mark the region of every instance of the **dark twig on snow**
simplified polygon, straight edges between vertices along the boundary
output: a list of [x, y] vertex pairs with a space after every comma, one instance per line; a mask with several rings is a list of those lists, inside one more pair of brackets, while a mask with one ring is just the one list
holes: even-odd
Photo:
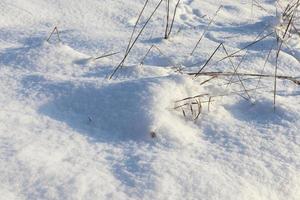
[[57, 37], [59, 42], [61, 42], [60, 36], [59, 33], [57, 26], [55, 26], [53, 30], [47, 40], [47, 42], [49, 42], [53, 34], [56, 33]]
[[110, 76], [109, 79], [112, 79], [113, 77], [120, 68], [122, 68], [123, 65], [130, 52], [143, 32], [149, 22], [160, 6], [163, 1], [164, 0], [160, 0], [160, 1], [155, 8], [149, 17], [140, 30], [136, 37], [130, 45], [130, 46], [127, 51], [126, 51], [124, 56], [120, 63], [119, 64], [114, 70]]

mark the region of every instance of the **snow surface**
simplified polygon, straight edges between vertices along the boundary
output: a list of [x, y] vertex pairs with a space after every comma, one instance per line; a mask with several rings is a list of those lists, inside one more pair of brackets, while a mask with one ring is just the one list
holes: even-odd
[[[278, 80], [277, 110], [273, 112], [273, 79], [262, 80], [264, 90], [251, 94], [253, 104], [237, 95], [231, 95], [217, 98], [211, 103], [209, 113], [206, 105], [197, 121], [186, 119], [181, 112], [173, 109], [175, 101], [190, 96], [207, 93], [216, 94], [231, 92], [218, 80], [200, 85], [205, 78], [194, 79], [176, 72], [171, 63], [189, 66], [188, 71], [196, 71], [204, 63], [220, 42], [224, 42], [230, 53], [252, 42], [261, 32], [265, 34], [274, 29], [278, 20], [275, 15], [275, 0], [259, 0], [265, 10], [252, 6], [251, 0], [182, 0], [179, 6], [173, 33], [169, 40], [162, 39], [164, 31], [165, 8], [160, 8], [148, 25], [127, 59], [124, 66], [111, 81], [107, 78], [123, 56], [135, 22], [144, 2], [143, 0], [0, 0], [0, 199], [6, 200], [15, 199], [141, 199], [270, 200], [300, 200], [300, 88], [290, 81]], [[300, 76], [299, 68], [300, 50], [299, 39], [295, 36], [281, 52], [278, 75]], [[260, 72], [266, 56], [276, 38], [270, 37], [251, 47], [239, 72]], [[220, 5], [221, 10], [193, 56], [188, 56], [198, 39]], [[143, 66], [139, 64], [149, 48], [153, 43], [163, 51], [164, 55], [155, 50], [148, 55]], [[209, 68], [215, 70], [232, 70], [230, 64], [225, 61]], [[152, 0], [141, 19], [145, 22], [158, 1]], [[48, 43], [47, 38], [56, 25], [58, 28], [62, 42], [58, 42], [55, 34]], [[264, 73], [274, 74], [274, 54]], [[116, 55], [98, 60], [92, 59], [103, 54], [121, 51]], [[246, 85], [249, 90], [256, 86], [257, 80]], [[218, 53], [214, 59], [223, 58], [224, 54]], [[155, 132], [156, 138], [151, 138], [150, 132]]]

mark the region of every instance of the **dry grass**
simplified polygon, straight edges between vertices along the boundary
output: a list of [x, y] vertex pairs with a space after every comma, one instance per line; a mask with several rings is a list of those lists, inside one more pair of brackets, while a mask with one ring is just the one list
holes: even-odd
[[55, 26], [48, 38], [47, 41], [48, 43], [55, 32], [56, 33], [58, 41], [61, 42], [60, 36], [59, 33], [57, 26]]
[[[216, 86], [214, 81], [219, 80], [226, 83], [219, 87], [226, 86], [226, 89], [232, 89], [232, 92], [218, 95], [206, 94], [201, 94], [185, 98], [175, 102], [174, 110], [180, 110], [185, 117], [192, 116], [192, 120], [197, 120], [203, 111], [203, 106], [206, 105], [209, 109], [212, 102], [216, 101], [216, 97], [232, 95], [238, 95], [252, 103], [252, 99], [256, 96], [257, 90], [266, 89], [260, 85], [264, 79], [275, 79], [272, 87], [274, 110], [276, 105], [276, 99], [279, 80], [289, 80], [295, 84], [300, 85], [299, 77], [295, 77], [284, 75], [278, 75], [280, 55], [284, 47], [291, 49], [286, 41], [294, 34], [300, 34], [296, 24], [297, 19], [296, 14], [300, 5], [300, 0], [292, 0], [284, 7], [277, 1], [276, 17], [280, 19], [280, 23], [273, 27], [271, 31], [265, 33], [265, 29], [271, 27], [264, 27], [262, 31], [258, 34], [256, 38], [243, 47], [230, 53], [224, 42], [220, 43], [209, 56], [207, 60], [203, 63], [195, 63], [185, 67], [180, 63], [174, 63], [164, 51], [157, 45], [152, 44], [139, 64], [143, 65], [145, 60], [154, 49], [156, 51], [168, 61], [168, 65], [173, 67], [176, 72], [192, 76], [196, 82], [200, 76], [208, 79], [200, 81], [200, 87], [209, 83]], [[176, 0], [174, 5], [170, 0], [160, 0], [142, 25], [140, 29], [137, 29], [141, 22], [141, 19], [145, 12], [148, 8], [149, 0], [146, 0], [139, 14], [132, 31], [123, 57], [108, 79], [112, 79], [123, 66], [130, 53], [143, 33], [149, 23], [157, 11], [165, 1], [166, 5], [166, 23], [164, 29], [164, 38], [168, 39], [172, 32], [178, 7], [182, 0]], [[240, 68], [245, 62], [246, 58], [249, 54], [249, 48], [271, 38], [274, 41], [267, 52], [266, 57], [259, 73], [248, 72], [240, 72]], [[216, 19], [219, 13], [222, 9], [221, 5], [207, 23], [207, 25], [200, 36], [192, 50], [189, 57], [193, 56], [205, 36]], [[218, 71], [208, 70], [209, 67], [216, 66], [223, 61], [228, 61], [229, 65], [224, 71]], [[252, 0], [251, 11], [254, 12], [254, 7], [263, 10], [267, 10], [256, 0]], [[53, 35], [56, 34], [58, 41], [61, 41], [57, 26], [55, 26], [47, 40], [49, 42]], [[267, 64], [272, 64], [274, 68], [274, 74], [266, 74], [265, 71]], [[104, 54], [95, 58], [96, 60], [115, 55], [121, 52], [113, 52]], [[224, 56], [215, 61], [215, 56], [220, 51]], [[247, 85], [247, 80], [256, 81], [255, 88], [252, 88], [253, 84]], [[195, 72], [189, 71], [190, 67], [194, 67], [199, 65], [199, 69]], [[233, 88], [233, 85], [239, 85], [240, 89]], [[274, 52], [275, 56], [272, 56]]]

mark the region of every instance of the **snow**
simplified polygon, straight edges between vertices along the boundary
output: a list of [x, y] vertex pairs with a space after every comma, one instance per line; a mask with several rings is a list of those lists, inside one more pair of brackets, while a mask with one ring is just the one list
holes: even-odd
[[[251, 1], [217, 0], [182, 0], [179, 6], [172, 34], [168, 40], [163, 40], [165, 8], [159, 9], [130, 53], [123, 67], [112, 80], [107, 78], [123, 57], [132, 29], [145, 0], [128, 1], [124, 0], [85, 0], [1, 0], [0, 5], [0, 199], [180, 199], [281, 200], [285, 199], [296, 200], [300, 198], [300, 127], [299, 86], [288, 80], [277, 80], [278, 86], [275, 112], [273, 106], [273, 78], [261, 79], [261, 88], [249, 92], [252, 98], [250, 102], [238, 95], [229, 95], [242, 89], [238, 81], [227, 88], [223, 80], [213, 80], [204, 85], [200, 85], [207, 77], [196, 78], [176, 72], [173, 65], [185, 67], [183, 72], [197, 72], [221, 41], [231, 53], [251, 43], [261, 33], [265, 35], [277, 27], [278, 20], [275, 14], [276, 1], [264, 0], [259, 1], [264, 10], [252, 6]], [[276, 38], [269, 37], [255, 45], [251, 46], [238, 72], [243, 73], [260, 73], [266, 57]], [[278, 74], [299, 77], [299, 63], [300, 55], [299, 36], [293, 35], [280, 54]], [[175, 101], [188, 97], [207, 93], [220, 96], [213, 99], [210, 106], [204, 103], [200, 117], [195, 121], [190, 114], [185, 118], [180, 110], [174, 110]], [[188, 56], [220, 4], [221, 9], [193, 56]], [[227, 60], [216, 65], [207, 65], [207, 71], [232, 71], [231, 63]], [[145, 22], [158, 2], [154, 0], [150, 2], [140, 22]], [[275, 52], [263, 71], [267, 74], [274, 74]], [[224, 51], [219, 50], [213, 59], [211, 64], [226, 56]], [[56, 25], [62, 42], [54, 34], [50, 40], [46, 40]], [[245, 81], [248, 90], [256, 88], [256, 80]], [[157, 46], [164, 54], [155, 49], [141, 62], [151, 45]], [[95, 60], [99, 56], [116, 52], [121, 52], [113, 56]], [[240, 61], [238, 57], [232, 59], [235, 66]], [[150, 133], [155, 133], [154, 139]], [[282, 0], [281, 5], [287, 4]]]

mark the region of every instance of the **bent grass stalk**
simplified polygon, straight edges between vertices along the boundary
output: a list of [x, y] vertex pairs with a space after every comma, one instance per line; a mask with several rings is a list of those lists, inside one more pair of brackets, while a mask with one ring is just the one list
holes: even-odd
[[155, 8], [143, 26], [136, 37], [133, 41], [132, 43], [126, 52], [123, 58], [119, 64], [114, 70], [110, 76], [109, 79], [112, 79], [113, 77], [116, 73], [123, 65], [130, 52], [143, 32], [146, 27], [151, 19], [158, 9], [163, 1], [164, 0], [160, 0], [160, 1]]

